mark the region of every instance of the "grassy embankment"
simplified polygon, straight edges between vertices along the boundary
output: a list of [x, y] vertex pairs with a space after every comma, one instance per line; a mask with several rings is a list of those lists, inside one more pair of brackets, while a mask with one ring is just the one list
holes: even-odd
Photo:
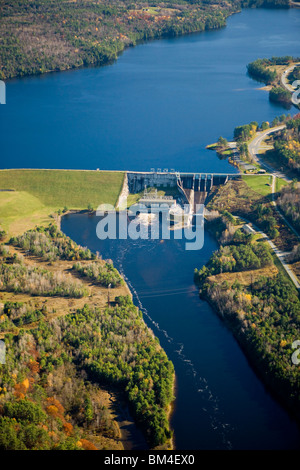
[[90, 207], [97, 208], [99, 204], [104, 203], [115, 205], [122, 187], [124, 176], [124, 172], [109, 172], [70, 170], [0, 170], [0, 190], [9, 189], [14, 191], [0, 191], [0, 226], [11, 235], [20, 234], [36, 225], [46, 225], [53, 220], [54, 214], [63, 209], [74, 210], [86, 210]]
[[284, 187], [288, 185], [288, 184], [285, 180], [278, 178], [276, 178], [275, 187], [275, 191], [278, 192]]
[[247, 175], [243, 175], [242, 178], [249, 187], [250, 188], [254, 191], [263, 196], [267, 196], [267, 195], [271, 194], [271, 190], [272, 178], [270, 175], [257, 175], [253, 176]]
[[[259, 194], [263, 196], [267, 196], [271, 194], [272, 190], [272, 176], [268, 175], [254, 175], [256, 176], [243, 175], [242, 178], [251, 189]], [[282, 189], [282, 187], [289, 185], [286, 181], [281, 178], [276, 177], [275, 187], [275, 191], [278, 192]]]

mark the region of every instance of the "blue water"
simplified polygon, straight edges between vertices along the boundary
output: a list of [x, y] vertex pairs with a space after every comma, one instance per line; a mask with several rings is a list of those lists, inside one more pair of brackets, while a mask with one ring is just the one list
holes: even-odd
[[259, 10], [243, 10], [228, 19], [228, 27], [215, 31], [150, 42], [128, 50], [111, 66], [56, 73], [35, 77], [12, 80], [7, 83], [7, 105], [0, 107], [1, 133], [1, 168], [50, 168], [148, 170], [153, 167], [190, 171], [233, 171], [227, 161], [219, 161], [214, 152], [205, 150], [206, 145], [215, 141], [221, 135], [230, 139], [235, 126], [249, 122], [269, 120], [286, 111], [282, 108], [270, 103], [266, 91], [256, 90], [261, 85], [246, 76], [246, 63], [260, 57], [270, 57], [274, 55], [299, 55], [300, 25], [300, 10]]
[[174, 364], [177, 382], [175, 409], [172, 419], [176, 448], [180, 450], [196, 449], [300, 449], [300, 432], [296, 424], [266, 390], [262, 383], [256, 376], [232, 334], [211, 308], [208, 303], [200, 299], [193, 281], [193, 271], [207, 262], [213, 251], [217, 249], [216, 241], [206, 232], [203, 250], [196, 251], [185, 251], [185, 240], [110, 240], [100, 241], [96, 235], [96, 228], [99, 218], [85, 214], [66, 215], [62, 221], [62, 230], [78, 243], [100, 253], [104, 259], [112, 259], [115, 265], [126, 278], [133, 295], [134, 302], [142, 310], [145, 321], [159, 339], [162, 346]]

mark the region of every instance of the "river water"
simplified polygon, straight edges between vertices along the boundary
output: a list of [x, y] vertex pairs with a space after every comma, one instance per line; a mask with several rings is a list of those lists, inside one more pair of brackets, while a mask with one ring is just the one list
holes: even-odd
[[[148, 170], [153, 167], [202, 172], [233, 172], [227, 161], [221, 161], [204, 147], [221, 136], [231, 139], [234, 126], [253, 121], [270, 121], [285, 110], [269, 102], [266, 91], [257, 90], [260, 85], [246, 76], [246, 63], [257, 58], [275, 55], [299, 55], [300, 10], [246, 10], [228, 19], [228, 26], [222, 30], [150, 42], [128, 50], [112, 66], [86, 69], [8, 81], [7, 86], [7, 105], [1, 107], [1, 167], [6, 168], [63, 168]], [[113, 260], [116, 266], [124, 275], [148, 325], [152, 328], [175, 367], [177, 382], [175, 409], [172, 418], [176, 447], [180, 449], [289, 449], [299, 447], [300, 435], [296, 424], [266, 390], [251, 368], [232, 335], [206, 302], [200, 300], [193, 282], [193, 269], [203, 265], [217, 247], [215, 240], [206, 232], [203, 250], [186, 252], [183, 240], [99, 241], [96, 236], [97, 217], [82, 214], [64, 216], [61, 229], [77, 242]]]
[[145, 321], [159, 339], [168, 356], [174, 363], [177, 381], [175, 409], [171, 422], [175, 433], [175, 442], [178, 449], [279, 449], [296, 448], [300, 442], [299, 429], [283, 409], [273, 399], [253, 372], [240, 348], [230, 332], [206, 302], [199, 299], [198, 293], [193, 283], [193, 271], [207, 262], [212, 252], [218, 248], [216, 242], [206, 231], [204, 241], [204, 247], [198, 251], [185, 251], [186, 239], [176, 240], [172, 237], [168, 240], [110, 240], [100, 241], [96, 235], [96, 228], [99, 218], [85, 214], [74, 214], [63, 217], [61, 230], [78, 243], [102, 254], [104, 259], [112, 259], [116, 267], [125, 277], [133, 294], [135, 304], [143, 311]]

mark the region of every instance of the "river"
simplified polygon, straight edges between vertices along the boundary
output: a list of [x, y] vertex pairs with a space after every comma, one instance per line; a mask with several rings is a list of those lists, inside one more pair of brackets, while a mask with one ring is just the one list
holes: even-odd
[[[257, 90], [261, 86], [246, 75], [246, 64], [256, 58], [277, 55], [299, 55], [300, 10], [244, 10], [229, 18], [227, 27], [221, 30], [150, 42], [128, 50], [112, 66], [79, 70], [56, 74], [12, 80], [7, 83], [7, 105], [1, 107], [2, 153], [1, 167], [6, 168], [63, 168], [148, 170], [153, 167], [172, 168], [179, 170], [203, 172], [232, 170], [227, 161], [218, 159], [213, 152], [204, 149], [207, 144], [213, 142], [221, 135], [230, 139], [235, 126], [253, 121], [270, 121], [285, 110], [269, 102], [266, 91]], [[84, 214], [64, 216], [61, 229], [77, 242], [113, 260], [116, 266], [124, 275], [149, 327], [154, 331], [175, 367], [177, 383], [175, 408], [172, 418], [176, 448], [181, 449], [299, 449], [300, 435], [297, 425], [267, 391], [255, 374], [231, 333], [206, 302], [200, 300], [193, 282], [193, 269], [203, 265], [218, 245], [207, 232], [203, 249], [195, 252], [184, 250], [184, 240], [116, 241], [100, 242], [95, 235], [97, 217]]]
[[110, 240], [100, 241], [96, 235], [96, 227], [99, 217], [83, 214], [72, 214], [62, 218], [62, 230], [78, 243], [102, 254], [104, 259], [112, 259], [115, 265], [124, 276], [133, 294], [135, 304], [139, 306], [143, 313], [145, 321], [159, 339], [168, 356], [174, 363], [177, 382], [175, 409], [172, 420], [177, 449], [277, 449], [297, 448], [300, 442], [300, 434], [296, 424], [270, 395], [266, 390], [249, 365], [243, 353], [231, 333], [205, 301], [200, 300], [193, 282], [193, 272], [195, 267], [199, 267], [206, 263], [213, 251], [217, 249], [217, 242], [206, 231], [203, 250], [195, 251], [185, 251], [185, 240], [135, 240]]

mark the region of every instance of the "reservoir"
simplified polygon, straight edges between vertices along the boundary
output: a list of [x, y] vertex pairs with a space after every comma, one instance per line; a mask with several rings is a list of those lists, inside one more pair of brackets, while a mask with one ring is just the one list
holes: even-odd
[[43, 168], [137, 170], [148, 171], [152, 168], [172, 168], [178, 171], [207, 172], [233, 172], [226, 160], [220, 161], [213, 152], [205, 149], [206, 145], [216, 141], [220, 135], [231, 140], [235, 126], [255, 121], [270, 121], [276, 116], [286, 112], [283, 108], [269, 102], [267, 92], [256, 89], [263, 86], [248, 77], [246, 73], [246, 65], [257, 58], [290, 55], [299, 56], [300, 24], [300, 9], [279, 10], [249, 9], [228, 18], [228, 26], [223, 29], [168, 39], [151, 41], [125, 51], [113, 65], [100, 68], [89, 68], [7, 81], [7, 104], [0, 107], [1, 135], [1, 168]]
[[185, 240], [129, 240], [110, 240], [100, 241], [96, 235], [96, 226], [100, 217], [83, 214], [73, 214], [63, 217], [61, 230], [82, 246], [87, 246], [95, 252], [99, 251], [104, 259], [112, 259], [116, 268], [123, 274], [132, 292], [134, 303], [142, 310], [145, 321], [159, 339], [162, 346], [174, 364], [177, 382], [175, 409], [172, 418], [172, 425], [175, 435], [176, 449], [289, 449], [298, 448], [300, 443], [300, 434], [297, 425], [270, 395], [253, 371], [232, 334], [206, 302], [200, 299], [193, 282], [193, 271], [207, 262], [213, 251], [217, 249], [217, 242], [205, 231], [203, 249], [196, 251], [185, 251]]

